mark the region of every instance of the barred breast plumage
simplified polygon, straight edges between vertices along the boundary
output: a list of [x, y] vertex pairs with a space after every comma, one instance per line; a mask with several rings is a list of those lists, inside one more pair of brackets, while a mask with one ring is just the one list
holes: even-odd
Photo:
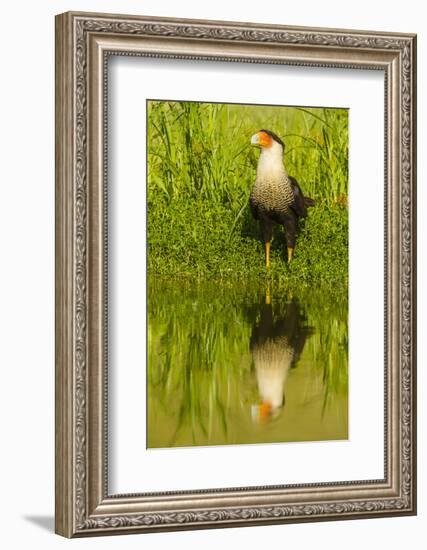
[[277, 176], [263, 177], [257, 177], [252, 191], [250, 197], [251, 202], [259, 209], [269, 212], [285, 215], [289, 212], [290, 206], [294, 200], [294, 195], [289, 178], [285, 172]]
[[[256, 373], [258, 389], [261, 403], [269, 404], [268, 411], [273, 417], [284, 404], [284, 389], [289, 370], [296, 367], [305, 345], [306, 340], [312, 333], [312, 328], [308, 326], [304, 312], [296, 301], [287, 302], [285, 305], [281, 304], [273, 305], [268, 287], [266, 294], [265, 303], [261, 303], [256, 323], [253, 327], [250, 342], [250, 348]], [[263, 412], [259, 408], [259, 413]]]

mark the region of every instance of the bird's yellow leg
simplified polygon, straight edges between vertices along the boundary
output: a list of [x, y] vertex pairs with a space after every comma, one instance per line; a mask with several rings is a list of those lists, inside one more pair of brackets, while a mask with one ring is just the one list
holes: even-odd
[[270, 305], [271, 304], [271, 300], [270, 285], [268, 285], [266, 289], [265, 302], [266, 305]]
[[288, 262], [291, 262], [293, 258], [294, 252], [294, 248], [289, 247], [287, 248], [288, 258]]
[[270, 242], [266, 242], [265, 245], [266, 266], [267, 269], [271, 268], [270, 267]]

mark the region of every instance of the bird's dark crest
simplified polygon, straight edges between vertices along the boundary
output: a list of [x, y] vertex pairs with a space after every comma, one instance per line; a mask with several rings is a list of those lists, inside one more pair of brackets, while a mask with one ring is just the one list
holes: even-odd
[[263, 132], [269, 135], [270, 136], [284, 148], [285, 148], [284, 142], [281, 139], [278, 135], [271, 131], [267, 129], [261, 129], [260, 132]]

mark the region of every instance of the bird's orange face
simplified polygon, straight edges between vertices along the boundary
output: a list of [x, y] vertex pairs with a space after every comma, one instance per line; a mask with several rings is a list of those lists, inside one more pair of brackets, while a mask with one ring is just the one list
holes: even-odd
[[272, 406], [270, 402], [266, 402], [262, 401], [259, 406], [259, 416], [261, 421], [263, 422], [267, 421], [270, 417], [272, 413]]
[[258, 132], [252, 136], [251, 140], [251, 144], [255, 146], [264, 147], [262, 148], [267, 148], [271, 147], [273, 143], [273, 139], [270, 135], [265, 132], [261, 131]]
[[259, 423], [263, 423], [268, 422], [272, 418], [274, 413], [273, 408], [271, 403], [267, 401], [262, 401], [258, 404], [252, 406], [252, 418], [255, 422]]

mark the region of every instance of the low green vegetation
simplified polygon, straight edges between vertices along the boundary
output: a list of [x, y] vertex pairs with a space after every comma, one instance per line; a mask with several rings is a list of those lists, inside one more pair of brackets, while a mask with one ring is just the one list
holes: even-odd
[[[238, 226], [234, 222], [234, 212], [223, 205], [212, 205], [205, 201], [186, 201], [180, 199], [166, 204], [159, 201], [149, 214], [149, 272], [158, 276], [190, 278], [218, 278], [255, 280], [267, 276], [265, 267], [264, 246], [260, 240], [258, 226], [247, 210]], [[282, 229], [277, 226], [272, 245], [272, 263], [268, 277], [275, 279], [285, 279], [289, 285], [300, 286], [318, 282], [334, 286], [347, 283], [347, 253], [348, 234], [346, 209], [319, 204], [309, 212], [309, 216], [301, 225], [294, 261], [288, 265], [286, 261], [286, 247]]]
[[310, 209], [308, 217], [302, 222], [294, 260], [289, 266], [286, 262], [285, 245], [282, 228], [277, 228], [272, 245], [272, 267], [268, 276], [295, 286], [318, 284], [346, 288], [348, 276], [348, 212], [347, 208], [348, 162], [348, 111], [341, 109], [321, 109], [149, 101], [148, 109], [148, 267], [150, 275], [179, 278], [249, 280], [265, 276], [264, 252], [257, 223], [251, 217], [247, 201], [254, 181], [259, 152], [249, 145], [251, 135], [261, 128], [273, 129], [286, 142], [285, 163], [289, 174], [297, 178], [305, 194], [316, 200], [316, 206]]

